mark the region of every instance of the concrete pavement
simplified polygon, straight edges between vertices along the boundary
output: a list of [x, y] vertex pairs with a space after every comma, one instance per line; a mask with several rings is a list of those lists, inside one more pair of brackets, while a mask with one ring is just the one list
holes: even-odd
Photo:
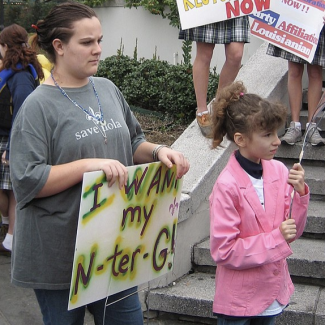
[[[0, 255], [0, 325], [43, 325], [41, 313], [35, 296], [33, 290], [14, 286], [10, 283], [11, 261], [10, 257]], [[193, 325], [193, 322], [181, 321], [177, 320], [177, 318], [167, 315], [163, 315], [157, 318], [149, 320], [145, 319], [144, 324], [157, 325], [184, 325], [189, 324]], [[94, 322], [90, 313], [86, 312], [84, 325], [94, 325]]]
[[[10, 281], [11, 261], [11, 257], [1, 256], [0, 254], [0, 325], [43, 325], [42, 316], [35, 296], [33, 290], [19, 287], [12, 285]], [[84, 325], [94, 325], [94, 322], [90, 313], [86, 312]]]
[[33, 290], [13, 286], [10, 282], [10, 265], [11, 261], [10, 257], [0, 256], [0, 325], [24, 325], [28, 324], [37, 325], [43, 325], [42, 318]]

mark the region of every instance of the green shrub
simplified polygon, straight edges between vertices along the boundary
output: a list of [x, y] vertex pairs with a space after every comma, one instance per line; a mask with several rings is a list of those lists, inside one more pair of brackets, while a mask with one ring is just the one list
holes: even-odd
[[155, 59], [147, 60], [140, 60], [140, 65], [132, 72], [126, 76], [122, 85], [121, 89], [127, 101], [133, 105], [142, 107], [142, 108], [151, 110], [155, 111], [159, 111], [159, 101], [161, 97], [162, 91], [162, 85], [164, 76], [167, 74], [170, 67], [169, 63], [165, 61], [160, 61]]
[[[162, 113], [166, 119], [170, 118], [175, 123], [189, 123], [195, 118], [196, 100], [192, 77], [192, 66], [190, 63], [177, 65], [172, 65], [165, 61], [161, 61], [156, 59], [142, 59], [138, 60], [129, 57], [122, 54], [118, 54], [107, 58], [100, 63], [97, 75], [103, 77], [107, 78], [114, 82], [122, 92], [129, 105], [133, 105], [148, 110]], [[214, 98], [218, 83], [218, 75], [214, 67], [212, 74], [210, 72], [207, 100], [209, 102]]]
[[160, 110], [173, 117], [175, 120], [187, 122], [191, 121], [195, 118], [196, 100], [192, 79], [192, 65], [170, 65], [168, 71], [162, 80], [162, 84], [160, 94], [159, 106]]
[[[125, 0], [126, 3], [126, 7], [132, 8], [133, 7], [137, 8], [141, 6], [147, 10], [151, 13], [155, 15], [160, 15], [164, 18], [168, 18], [170, 20], [169, 24], [175, 27], [180, 27], [180, 20], [178, 12], [177, 2], [174, 0]], [[106, 0], [85, 0], [89, 3], [105, 1]]]
[[136, 60], [122, 54], [120, 55], [115, 55], [108, 57], [104, 60], [100, 61], [99, 67], [96, 75], [102, 77], [110, 79], [116, 86], [122, 90], [124, 81], [126, 76], [137, 70], [137, 69], [140, 64], [140, 62]]
[[3, 1], [7, 4], [4, 5], [4, 25], [8, 26], [14, 23], [18, 24], [25, 28], [29, 33], [35, 33], [35, 30], [31, 26], [32, 24], [36, 24], [38, 20], [43, 19], [56, 4], [56, 1], [25, 1], [17, 2]]
[[216, 73], [216, 67], [214, 67], [213, 70], [213, 72], [210, 72], [209, 77], [208, 89], [207, 94], [207, 102], [210, 102], [215, 96], [216, 91], [218, 87], [219, 79], [219, 74]]

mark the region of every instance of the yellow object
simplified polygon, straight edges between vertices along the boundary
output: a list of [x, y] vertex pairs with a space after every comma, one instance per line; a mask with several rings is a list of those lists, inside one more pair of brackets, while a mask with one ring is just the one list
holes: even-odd
[[50, 72], [52, 68], [52, 63], [47, 59], [45, 55], [41, 54], [38, 54], [37, 56], [38, 60], [40, 63], [41, 64], [44, 75], [44, 79], [42, 79], [41, 78], [40, 83], [42, 83], [50, 76]]

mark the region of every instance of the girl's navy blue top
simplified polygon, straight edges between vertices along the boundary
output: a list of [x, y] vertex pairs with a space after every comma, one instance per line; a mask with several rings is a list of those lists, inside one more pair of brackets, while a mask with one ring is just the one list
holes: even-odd
[[238, 149], [235, 153], [235, 156], [237, 160], [240, 165], [248, 174], [254, 178], [259, 179], [261, 179], [262, 178], [263, 170], [262, 164], [260, 162], [259, 164], [255, 163], [244, 157], [240, 154], [239, 150]]

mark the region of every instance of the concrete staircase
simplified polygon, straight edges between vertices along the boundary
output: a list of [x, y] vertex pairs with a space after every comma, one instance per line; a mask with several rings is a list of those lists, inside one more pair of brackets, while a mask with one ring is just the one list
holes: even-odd
[[[324, 148], [312, 148], [306, 147], [303, 163], [306, 174], [306, 182], [310, 185], [311, 199], [308, 215], [308, 219], [304, 234], [300, 239], [291, 244], [294, 254], [288, 258], [289, 269], [296, 288], [289, 307], [285, 311], [277, 320], [277, 325], [289, 325], [293, 324], [316, 325], [325, 324], [325, 204], [325, 170], [324, 166], [325, 154]], [[193, 316], [193, 323], [213, 324], [217, 323], [212, 315], [212, 304], [214, 293], [214, 284], [215, 262], [210, 258], [209, 245], [209, 238], [194, 246], [192, 259], [193, 267], [193, 272], [185, 276], [171, 286], [150, 291], [147, 298], [150, 303], [150, 309], [165, 312], [178, 314], [180, 319], [192, 320], [189, 316]], [[277, 159], [282, 160], [288, 167], [292, 166], [300, 152], [301, 146], [282, 146], [277, 154]]]
[[[290, 304], [277, 320], [277, 325], [325, 325], [325, 319], [325, 148], [306, 146], [302, 163], [305, 170], [306, 183], [310, 186], [311, 200], [308, 212], [308, 219], [303, 236], [291, 244], [294, 254], [288, 258], [289, 270], [296, 288]], [[192, 247], [192, 271], [165, 287], [153, 289], [147, 292], [147, 304], [149, 309], [159, 314], [170, 315], [171, 319], [181, 321], [176, 324], [217, 324], [217, 318], [212, 315], [212, 305], [214, 294], [214, 287], [215, 263], [211, 258], [209, 248], [209, 237]], [[298, 159], [302, 147], [301, 143], [294, 146], [282, 145], [277, 152], [276, 159], [280, 160], [290, 168]], [[301, 116], [302, 127], [305, 127], [307, 112], [302, 109]], [[325, 131], [325, 121], [319, 126]]]

